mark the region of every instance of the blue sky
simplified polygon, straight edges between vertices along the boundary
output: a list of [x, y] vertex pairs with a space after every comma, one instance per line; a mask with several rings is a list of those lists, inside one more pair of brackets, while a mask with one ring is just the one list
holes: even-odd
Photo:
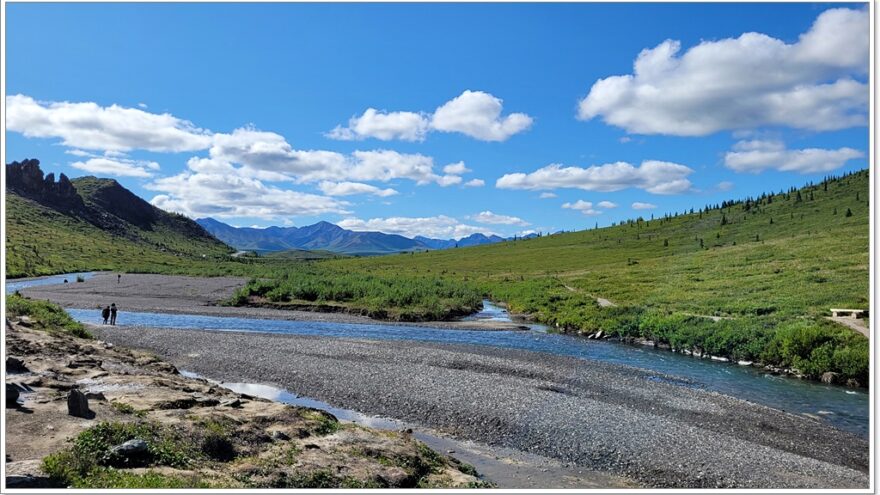
[[306, 4], [13, 4], [7, 4], [7, 162], [36, 156], [46, 171], [112, 177], [156, 205], [195, 217], [211, 216], [237, 226], [306, 225], [322, 219], [355, 229], [458, 238], [479, 231], [511, 235], [519, 232], [579, 229], [776, 190], [868, 166], [868, 15], [864, 4], [378, 4], [374, 5]]

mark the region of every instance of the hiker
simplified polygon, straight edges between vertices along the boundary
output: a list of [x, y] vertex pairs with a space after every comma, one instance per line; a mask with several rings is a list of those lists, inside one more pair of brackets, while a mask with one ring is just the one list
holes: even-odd
[[117, 283], [119, 284], [121, 281], [121, 274], [118, 274], [117, 277]]
[[64, 279], [63, 282], [64, 284], [68, 284], [68, 280], [66, 279]]
[[112, 303], [110, 307], [110, 325], [116, 325], [117, 309], [115, 303]]
[[101, 315], [103, 319], [103, 323], [104, 325], [108, 324], [108, 319], [110, 316], [111, 310], [109, 305], [102, 310]]

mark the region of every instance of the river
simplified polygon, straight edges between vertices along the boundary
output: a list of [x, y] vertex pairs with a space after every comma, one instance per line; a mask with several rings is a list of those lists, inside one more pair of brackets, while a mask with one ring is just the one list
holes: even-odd
[[[539, 325], [528, 331], [472, 331], [439, 329], [426, 327], [376, 324], [352, 324], [155, 313], [121, 312], [118, 321], [119, 325], [201, 330], [278, 333], [352, 339], [414, 341], [490, 346], [555, 354], [637, 367], [658, 372], [657, 380], [668, 380], [659, 374], [681, 377], [673, 382], [682, 386], [702, 388], [787, 411], [807, 415], [867, 438], [869, 434], [869, 395], [864, 391], [769, 374], [759, 368], [696, 358], [649, 347], [622, 344], [615, 342], [588, 340], [580, 337], [548, 333]], [[66, 278], [73, 284], [77, 274], [87, 278], [91, 273], [61, 275], [36, 279], [11, 281], [7, 286], [7, 293], [30, 286], [60, 283]], [[510, 321], [505, 310], [486, 301], [482, 312], [470, 317], [490, 321]], [[101, 324], [99, 311], [67, 308], [75, 319], [85, 323]]]

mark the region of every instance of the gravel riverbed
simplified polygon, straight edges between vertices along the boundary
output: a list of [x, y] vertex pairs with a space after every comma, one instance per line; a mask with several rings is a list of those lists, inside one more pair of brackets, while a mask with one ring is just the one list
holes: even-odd
[[652, 487], [830, 488], [868, 488], [869, 442], [814, 420], [704, 390], [690, 388], [684, 382], [646, 370], [541, 353], [475, 346], [393, 341], [376, 341], [289, 335], [125, 327], [93, 327], [101, 339], [121, 345], [153, 351], [180, 367], [217, 380], [271, 384], [339, 407], [420, 424], [453, 437], [525, 451], [591, 469], [618, 474]]

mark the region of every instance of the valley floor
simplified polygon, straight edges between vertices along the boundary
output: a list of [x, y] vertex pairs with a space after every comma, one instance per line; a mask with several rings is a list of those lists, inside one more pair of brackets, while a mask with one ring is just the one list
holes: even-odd
[[[48, 300], [67, 308], [94, 309], [98, 315], [102, 307], [115, 303], [120, 310], [120, 317], [124, 317], [125, 311], [200, 315], [359, 324], [376, 324], [377, 320], [364, 316], [342, 312], [322, 312], [246, 306], [225, 306], [216, 304], [231, 297], [235, 290], [248, 282], [244, 277], [197, 277], [150, 274], [124, 274], [118, 281], [116, 273], [99, 273], [81, 282], [71, 281], [67, 284], [59, 284], [31, 287], [21, 290], [22, 295], [35, 299]], [[399, 325], [468, 330], [526, 330], [525, 323], [466, 321], [402, 322], [382, 321], [382, 325]]]
[[826, 488], [864, 488], [868, 486], [868, 441], [812, 420], [723, 395], [655, 380], [656, 374], [630, 367], [531, 352], [477, 346], [345, 339], [304, 336], [127, 327], [93, 327], [103, 340], [156, 352], [181, 368], [224, 381], [272, 384], [342, 407], [428, 426], [453, 437], [526, 451], [587, 468], [612, 473], [655, 487]]

